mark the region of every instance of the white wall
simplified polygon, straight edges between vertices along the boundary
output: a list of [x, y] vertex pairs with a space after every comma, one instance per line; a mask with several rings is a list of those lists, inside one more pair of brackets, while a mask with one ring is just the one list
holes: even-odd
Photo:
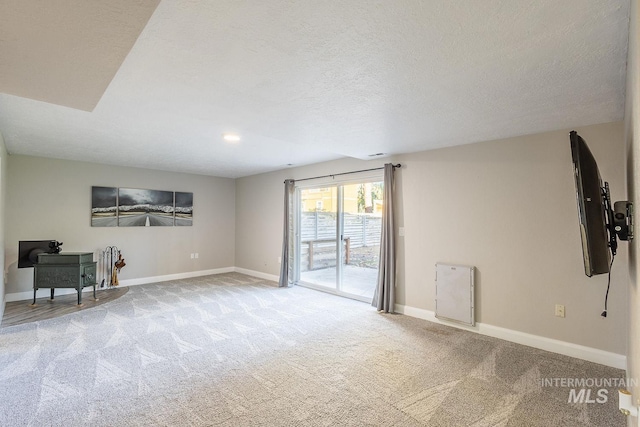
[[[6, 203], [7, 173], [7, 153], [2, 133], [0, 133], [0, 271], [4, 272], [5, 260], [5, 252], [4, 248], [5, 244], [5, 221]], [[3, 273], [0, 277], [0, 319], [2, 319], [5, 306], [5, 276]]]
[[[122, 167], [118, 167], [81, 162], [22, 156], [10, 156], [8, 167], [9, 186], [7, 195], [6, 220], [8, 225], [4, 247], [9, 275], [6, 287], [7, 294], [32, 290], [32, 268], [17, 269], [18, 241], [54, 239], [64, 242], [63, 251], [99, 251], [109, 245], [116, 245], [121, 249], [127, 264], [119, 276], [121, 280], [134, 279], [230, 267], [234, 267], [235, 223], [235, 181], [231, 179]], [[108, 186], [190, 192], [194, 192], [194, 221], [192, 227], [90, 227], [91, 186]], [[190, 253], [199, 253], [199, 259], [190, 259]]]
[[[637, 0], [631, 0], [630, 29], [627, 71], [627, 83], [625, 117], [625, 139], [627, 143], [627, 163], [628, 167], [627, 178], [629, 189], [629, 198], [634, 203], [636, 227], [636, 236], [630, 247], [628, 300], [629, 310], [629, 326], [627, 340], [627, 376], [640, 382], [640, 291], [638, 283], [638, 272], [640, 272], [640, 230], [637, 225], [640, 214], [640, 187], [638, 183], [640, 179], [640, 120], [637, 115], [640, 110], [640, 47], [639, 43], [640, 35], [640, 12]], [[640, 389], [633, 389], [634, 401], [640, 397]], [[636, 421], [629, 420], [629, 425], [637, 425]]]
[[[396, 171], [399, 226], [405, 226], [405, 237], [398, 237], [398, 276], [397, 303], [421, 310], [435, 310], [435, 262], [467, 264], [477, 266], [476, 320], [483, 323], [624, 355], [626, 351], [625, 331], [627, 322], [626, 285], [627, 265], [626, 244], [621, 244], [614, 268], [609, 303], [609, 318], [601, 318], [607, 279], [604, 275], [588, 278], [584, 275], [568, 131], [560, 131], [398, 156], [390, 159], [372, 161], [342, 160], [238, 179], [236, 183], [236, 266], [275, 275], [279, 273], [277, 261], [281, 248], [283, 180], [377, 167], [388, 161], [401, 162], [403, 167]], [[614, 200], [625, 199], [623, 123], [611, 123], [575, 129], [584, 137], [598, 161], [603, 178], [610, 183]], [[554, 304], [566, 305], [566, 319], [554, 317]]]

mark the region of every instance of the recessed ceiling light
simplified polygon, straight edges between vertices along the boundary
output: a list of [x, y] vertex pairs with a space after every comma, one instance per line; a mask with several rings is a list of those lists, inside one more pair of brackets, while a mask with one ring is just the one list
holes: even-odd
[[368, 157], [378, 157], [383, 156], [386, 154], [384, 153], [375, 153], [373, 154], [369, 154]]
[[236, 142], [240, 141], [240, 137], [238, 134], [230, 133], [224, 133], [223, 135], [223, 139], [228, 142]]

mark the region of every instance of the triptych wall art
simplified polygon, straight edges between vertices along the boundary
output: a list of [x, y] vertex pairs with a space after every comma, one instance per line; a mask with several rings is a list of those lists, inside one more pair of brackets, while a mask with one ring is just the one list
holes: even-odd
[[95, 227], [136, 226], [191, 226], [193, 222], [193, 193], [124, 188], [104, 187], [93, 186], [92, 191], [91, 225]]

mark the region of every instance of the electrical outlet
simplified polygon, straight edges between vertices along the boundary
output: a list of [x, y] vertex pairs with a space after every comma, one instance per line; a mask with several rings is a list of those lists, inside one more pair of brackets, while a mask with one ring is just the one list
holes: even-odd
[[194, 259], [195, 258], [195, 254], [193, 253], [191, 253], [190, 256], [191, 259]]
[[195, 259], [198, 259], [199, 258], [199, 254], [197, 253], [195, 253]]
[[556, 304], [555, 307], [555, 316], [563, 318], [565, 317], [565, 307], [564, 305]]
[[278, 257], [277, 259], [277, 263], [280, 264], [281, 264], [281, 257]]
[[398, 235], [402, 237], [403, 236], [405, 236], [405, 228], [403, 227], [399, 227], [398, 231]]

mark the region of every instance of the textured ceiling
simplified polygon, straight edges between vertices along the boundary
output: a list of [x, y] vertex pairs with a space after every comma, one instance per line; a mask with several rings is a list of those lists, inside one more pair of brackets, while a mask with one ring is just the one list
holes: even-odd
[[[84, 102], [77, 106], [46, 93], [59, 89], [48, 74], [24, 73], [24, 80], [11, 85], [33, 87], [33, 91], [0, 93], [0, 128], [10, 153], [53, 157], [219, 176], [236, 177], [349, 156], [366, 159], [370, 153], [405, 153], [623, 119], [629, 1], [613, 0], [498, 0], [472, 1], [370, 0], [330, 1], [271, 0], [227, 1], [162, 0], [108, 86], [99, 81], [61, 87]], [[132, 29], [127, 15], [149, 6], [150, 2], [108, 1], [122, 26]], [[60, 28], [62, 48], [73, 51], [87, 28], [95, 28], [93, 21], [80, 23], [74, 36], [69, 28]], [[97, 63], [111, 44], [122, 44], [116, 33], [96, 30], [103, 41], [85, 61]], [[35, 8], [31, 31], [56, 16]], [[19, 41], [25, 52], [42, 51], [42, 39], [31, 38]], [[232, 145], [221, 140], [223, 132], [241, 133], [241, 141]], [[24, 31], [15, 28], [16, 35], [0, 32], [0, 48], [6, 40], [23, 37]], [[97, 91], [102, 95], [94, 109], [87, 107]], [[57, 1], [78, 7], [83, 1]], [[89, 14], [77, 14], [78, 19], [97, 19]], [[90, 66], [83, 73], [99, 72]]]
[[0, 92], [88, 111], [92, 111], [143, 29], [160, 0], [147, 0], [134, 2], [129, 0], [46, 0], [1, 0], [0, 5]]

